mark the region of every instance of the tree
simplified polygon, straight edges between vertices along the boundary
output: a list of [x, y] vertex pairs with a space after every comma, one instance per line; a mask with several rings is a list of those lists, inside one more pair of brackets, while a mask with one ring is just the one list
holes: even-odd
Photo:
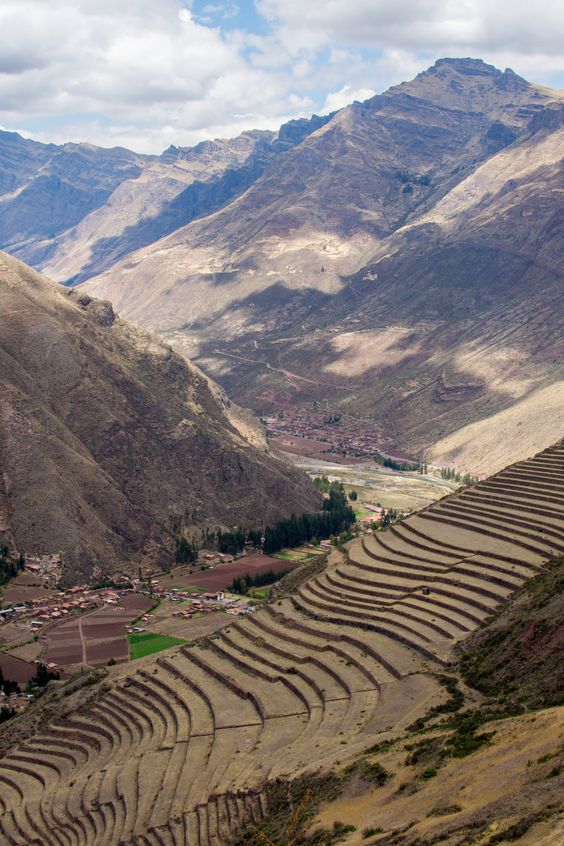
[[354, 501], [355, 501], [358, 499], [358, 495], [356, 491], [356, 490], [353, 489], [349, 494], [349, 500]]
[[48, 669], [45, 664], [39, 663], [37, 666], [36, 674], [31, 680], [32, 685], [39, 687], [45, 687], [49, 681], [59, 679], [60, 677], [59, 673]]
[[196, 541], [189, 541], [183, 536], [176, 540], [175, 558], [176, 562], [181, 564], [186, 563], [192, 563], [197, 560], [198, 552], [198, 547]]

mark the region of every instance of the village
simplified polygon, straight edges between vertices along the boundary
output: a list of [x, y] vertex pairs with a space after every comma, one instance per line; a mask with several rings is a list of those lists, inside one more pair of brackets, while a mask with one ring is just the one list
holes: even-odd
[[344, 414], [306, 408], [280, 411], [277, 415], [261, 417], [262, 421], [266, 428], [268, 438], [272, 445], [283, 450], [313, 457], [318, 456], [352, 461], [365, 459], [382, 450], [388, 440], [381, 431], [376, 431], [374, 426]]
[[[97, 587], [86, 584], [77, 585], [62, 591], [56, 590], [54, 585], [50, 586], [52, 570], [37, 563], [37, 558], [33, 557], [28, 565], [27, 559], [22, 575], [16, 579], [16, 585], [7, 589], [5, 596], [17, 595], [19, 601], [6, 604], [4, 597], [0, 611], [0, 639], [2, 634], [2, 625], [8, 623], [36, 633], [51, 624], [67, 619], [72, 615], [83, 614], [101, 607], [119, 606], [124, 596], [135, 594], [148, 596], [153, 604], [162, 601], [177, 603], [189, 603], [188, 607], [174, 612], [173, 616], [189, 619], [195, 615], [221, 611], [236, 616], [247, 614], [253, 610], [244, 598], [231, 595], [223, 591], [203, 592], [197, 588], [164, 587], [159, 578], [141, 579], [137, 577], [115, 576], [106, 581], [113, 583], [111, 587]], [[206, 569], [211, 569], [210, 559], [216, 564], [234, 561], [233, 556], [214, 555], [207, 553], [201, 558], [207, 562]], [[29, 573], [44, 578], [45, 587], [38, 586], [37, 582], [29, 583], [25, 576]], [[145, 614], [140, 618], [143, 623], [149, 622], [152, 616]], [[126, 630], [143, 631], [143, 627], [137, 626]]]

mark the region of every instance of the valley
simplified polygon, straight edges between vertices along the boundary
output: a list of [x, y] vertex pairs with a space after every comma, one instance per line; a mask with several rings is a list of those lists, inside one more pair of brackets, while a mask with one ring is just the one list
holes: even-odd
[[[316, 400], [336, 414], [349, 413], [385, 433], [390, 449], [441, 463], [455, 462], [474, 476], [492, 472], [553, 442], [562, 432], [562, 254], [561, 249], [562, 93], [539, 89], [507, 70], [503, 73], [477, 60], [442, 60], [414, 79], [365, 102], [346, 107], [268, 164], [261, 176], [224, 207], [133, 253], [83, 284], [85, 290], [110, 299], [119, 312], [165, 336], [173, 346], [191, 357], [239, 403], [264, 416]], [[551, 410], [538, 417], [541, 405]]]

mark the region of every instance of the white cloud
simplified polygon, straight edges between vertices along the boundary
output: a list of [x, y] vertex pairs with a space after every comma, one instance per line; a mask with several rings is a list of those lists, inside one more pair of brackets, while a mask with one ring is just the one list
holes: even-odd
[[[262, 21], [229, 0], [11, 0], [2, 0], [0, 7], [0, 120], [5, 126], [19, 126], [42, 140], [86, 140], [107, 145], [117, 143], [156, 153], [171, 143], [192, 145], [203, 138], [236, 134], [248, 128], [275, 128], [287, 118], [330, 110], [412, 77], [441, 56], [473, 55], [503, 67], [509, 66], [529, 79], [547, 84], [564, 70], [564, 16], [555, 0], [547, 0], [532, 9], [529, 0], [323, 0], [254, 0]], [[232, 29], [234, 19], [247, 21], [246, 28]]]
[[355, 101], [363, 101], [373, 97], [376, 93], [374, 90], [365, 88], [358, 89], [354, 89], [349, 85], [345, 85], [338, 91], [329, 93], [326, 97], [322, 110], [322, 114], [327, 114], [342, 108], [347, 105]]
[[564, 34], [564, 17], [561, 3], [556, 0], [544, 0], [533, 8], [529, 0], [331, 0], [304, 4], [302, 0], [257, 0], [257, 5], [266, 18], [279, 28], [280, 37], [296, 50], [322, 44], [346, 43], [350, 45], [412, 48], [418, 51], [439, 51], [447, 45], [462, 48], [466, 46], [499, 49], [503, 47], [523, 52], [543, 53], [561, 59]]
[[238, 114], [251, 112], [260, 126], [277, 125], [287, 117], [293, 117], [295, 107], [289, 107], [289, 95], [299, 95], [284, 77], [268, 72], [245, 61], [237, 40], [224, 36], [219, 29], [200, 25], [180, 0], [139, 0], [117, 3], [106, 0], [2, 0], [0, 7], [0, 121], [12, 126], [60, 118], [56, 131], [48, 123], [42, 134], [54, 139], [88, 140], [97, 143], [130, 143], [141, 151], [157, 151], [168, 144], [173, 134], [179, 143], [192, 143], [225, 130], [230, 136], [250, 127]]

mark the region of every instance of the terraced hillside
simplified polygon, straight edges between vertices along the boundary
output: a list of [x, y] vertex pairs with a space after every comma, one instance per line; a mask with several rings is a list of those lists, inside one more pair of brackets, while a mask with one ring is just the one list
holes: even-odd
[[267, 780], [334, 764], [404, 728], [441, 695], [432, 673], [450, 661], [453, 645], [474, 629], [518, 587], [564, 549], [564, 441], [555, 446], [425, 510], [384, 532], [354, 543], [346, 553], [334, 552], [325, 571], [302, 585], [295, 593], [202, 641], [114, 672], [109, 683], [64, 697], [51, 709], [58, 714], [29, 737], [16, 743], [16, 729], [5, 728], [2, 743], [7, 752], [0, 762], [0, 837], [3, 844], [63, 846], [221, 846], [242, 823], [260, 819], [268, 809]]

